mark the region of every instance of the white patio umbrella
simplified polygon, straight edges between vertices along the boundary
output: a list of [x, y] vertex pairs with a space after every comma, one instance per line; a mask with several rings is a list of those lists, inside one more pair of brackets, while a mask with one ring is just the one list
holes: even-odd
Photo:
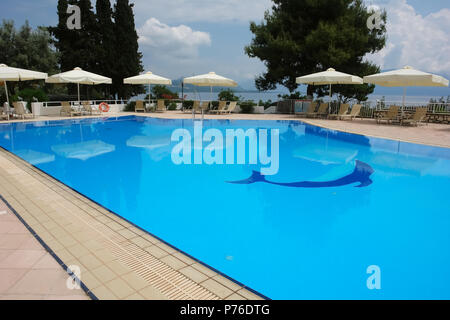
[[402, 108], [402, 113], [405, 105], [406, 87], [413, 86], [424, 86], [449, 87], [449, 80], [437, 75], [432, 74], [416, 70], [409, 66], [405, 66], [404, 68], [387, 72], [366, 76], [363, 79], [365, 83], [368, 83], [388, 87], [404, 87], [403, 93]]
[[122, 81], [126, 84], [146, 84], [148, 85], [149, 93], [149, 104], [151, 100], [151, 93], [150, 89], [152, 84], [159, 85], [172, 85], [172, 81], [169, 79], [156, 75], [151, 72], [147, 72], [147, 73], [132, 77], [127, 78]]
[[8, 104], [9, 104], [9, 98], [7, 88], [7, 81], [21, 81], [32, 80], [47, 79], [48, 76], [47, 73], [38, 72], [24, 69], [9, 67], [4, 64], [0, 64], [0, 81], [4, 81], [6, 95]]
[[191, 77], [184, 78], [183, 81], [184, 84], [190, 84], [198, 86], [204, 86], [208, 87], [208, 85], [211, 89], [211, 94], [212, 92], [212, 88], [213, 86], [218, 87], [236, 87], [237, 83], [233, 80], [224, 77], [216, 74], [215, 72], [209, 72], [211, 73], [199, 75]]
[[[219, 87], [235, 87], [238, 85], [235, 81], [216, 74], [215, 72], [210, 72], [207, 74], [205, 74], [184, 78], [183, 81], [184, 84], [190, 84], [198, 86], [208, 87], [209, 86], [211, 90], [212, 95], [212, 86]], [[193, 109], [193, 115], [195, 114]], [[203, 109], [202, 112], [203, 114]]]
[[[332, 84], [363, 84], [363, 79], [357, 76], [352, 75], [336, 71], [335, 69], [330, 68], [326, 71], [312, 74], [296, 78], [296, 84], [324, 85], [329, 85], [330, 97], [330, 104], [331, 102], [332, 92], [331, 88]], [[329, 103], [329, 109], [331, 106]]]
[[109, 84], [113, 83], [111, 78], [110, 78], [99, 75], [86, 71], [82, 70], [81, 68], [77, 67], [70, 71], [65, 72], [58, 74], [50, 76], [46, 81], [48, 83], [58, 84], [65, 83], [76, 83], [78, 90], [78, 101], [80, 101], [80, 90], [79, 85], [82, 84], [90, 85]]

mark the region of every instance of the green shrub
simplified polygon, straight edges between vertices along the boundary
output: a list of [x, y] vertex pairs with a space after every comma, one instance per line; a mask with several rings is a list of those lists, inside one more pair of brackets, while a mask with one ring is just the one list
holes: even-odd
[[256, 105], [257, 104], [253, 102], [255, 101], [249, 100], [240, 103], [241, 113], [252, 113], [254, 112], [254, 108]]
[[130, 102], [125, 106], [124, 111], [129, 112], [133, 112], [135, 111], [136, 101], [132, 101]]
[[167, 109], [171, 111], [176, 110], [177, 105], [176, 104], [175, 102], [170, 102], [168, 105]]
[[38, 102], [48, 101], [48, 98], [46, 94], [42, 89], [38, 88], [26, 88], [17, 92], [15, 95], [11, 96], [10, 102], [11, 101], [19, 101], [19, 96], [22, 100], [27, 102], [27, 107], [31, 112], [31, 103], [36, 101], [33, 101], [33, 98], [37, 99]]
[[217, 101], [212, 101], [211, 103], [211, 107], [216, 108], [218, 108], [219, 104], [219, 102]]
[[228, 89], [226, 90], [221, 91], [218, 95], [219, 100], [226, 101], [238, 101], [241, 99], [233, 93], [235, 92], [230, 89]]
[[184, 108], [188, 109], [193, 107], [194, 103], [194, 101], [192, 100], [185, 100], [184, 103]]

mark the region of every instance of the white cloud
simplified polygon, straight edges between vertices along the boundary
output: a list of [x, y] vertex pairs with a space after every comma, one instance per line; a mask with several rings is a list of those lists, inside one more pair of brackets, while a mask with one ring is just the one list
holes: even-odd
[[169, 0], [134, 0], [136, 9], [135, 11], [138, 21], [145, 14], [151, 14], [151, 16], [156, 17], [160, 20], [168, 23], [209, 22], [224, 22], [229, 21], [246, 22], [253, 20], [260, 21], [263, 17], [265, 10], [270, 9], [273, 3], [269, 0]]
[[208, 32], [195, 31], [186, 25], [170, 26], [161, 22], [155, 18], [149, 18], [142, 27], [138, 28], [139, 42], [141, 49], [149, 46], [153, 54], [160, 54], [174, 58], [188, 59], [197, 57], [198, 53], [198, 48], [201, 46], [211, 46], [211, 39]]
[[407, 4], [407, 0], [390, 0], [386, 5], [380, 6], [386, 9], [388, 18], [387, 25], [387, 30], [388, 40], [385, 48], [379, 52], [373, 55], [368, 55], [369, 59], [381, 65], [382, 69], [394, 69], [409, 65], [420, 70], [446, 75], [450, 75], [450, 10], [446, 8], [440, 10], [440, 11], [423, 16], [417, 13], [413, 7]]

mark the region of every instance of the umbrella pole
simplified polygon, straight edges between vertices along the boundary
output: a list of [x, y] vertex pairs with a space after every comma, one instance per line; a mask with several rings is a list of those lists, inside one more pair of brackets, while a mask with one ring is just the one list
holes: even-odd
[[78, 105], [80, 105], [80, 85], [81, 84], [77, 83], [78, 95]]
[[150, 109], [151, 101], [151, 84], [148, 85], [149, 93], [149, 107]]
[[6, 96], [8, 105], [9, 105], [9, 99], [7, 87], [7, 81], [4, 81], [5, 89]]
[[405, 102], [406, 94], [406, 87], [404, 87], [403, 89], [403, 93], [402, 108], [402, 117], [404, 113]]
[[331, 101], [332, 97], [331, 84], [329, 86], [329, 94], [330, 98], [329, 103], [329, 114], [331, 111]]

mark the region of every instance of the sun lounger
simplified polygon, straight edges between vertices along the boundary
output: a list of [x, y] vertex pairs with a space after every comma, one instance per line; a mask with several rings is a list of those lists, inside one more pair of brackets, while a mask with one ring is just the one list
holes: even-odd
[[329, 114], [328, 117], [330, 119], [338, 119], [342, 116], [346, 114], [347, 114], [349, 108], [349, 104], [341, 104], [339, 110], [337, 114]]
[[200, 111], [204, 113], [208, 113], [209, 109], [210, 101], [203, 101], [201, 104]]
[[385, 114], [380, 116], [381, 117], [377, 118], [377, 123], [381, 123], [382, 121], [386, 121], [386, 123], [399, 122], [400, 120], [398, 113], [399, 113], [399, 107], [394, 105], [389, 108], [389, 109]]
[[27, 113], [22, 102], [18, 101], [20, 102], [13, 102], [14, 110], [14, 114], [12, 115], [20, 117], [23, 119], [27, 118], [26, 117], [30, 118], [34, 118], [34, 115], [31, 113]]
[[197, 100], [195, 100], [193, 106], [192, 110], [193, 110], [194, 113], [201, 113], [201, 102]]
[[313, 114], [317, 105], [317, 102], [314, 101], [309, 104], [307, 109], [306, 112], [295, 112], [295, 115], [300, 116], [306, 116], [308, 114]]
[[98, 109], [94, 109], [89, 101], [83, 101], [82, 104], [83, 109], [82, 112], [83, 114], [92, 115], [97, 114], [101, 114], [101, 111]]
[[343, 120], [350, 119], [351, 121], [360, 115], [361, 110], [362, 106], [361, 104], [354, 104], [351, 109], [350, 114], [346, 114], [340, 115], [338, 119]]
[[162, 113], [166, 111], [165, 100], [161, 99], [158, 99], [157, 102], [157, 106], [155, 112], [157, 112]]
[[401, 119], [401, 125], [413, 125], [417, 126], [425, 119], [427, 115], [428, 109], [427, 107], [418, 107], [420, 108], [416, 108], [414, 114], [408, 117], [404, 118]]
[[237, 106], [237, 102], [235, 101], [233, 101], [229, 103], [228, 107], [218, 114], [231, 114], [235, 110]]
[[316, 112], [308, 113], [307, 112], [306, 117], [309, 117], [316, 118], [327, 114], [327, 110], [329, 107], [330, 106], [326, 103], [321, 103], [319, 106], [318, 110]]
[[227, 105], [227, 101], [219, 101], [218, 109], [216, 110], [210, 110], [211, 113], [220, 113], [224, 111], [226, 109]]
[[63, 101], [65, 102], [61, 102], [62, 110], [61, 108], [60, 115], [66, 114], [65, 115], [72, 117], [73, 116], [81, 116], [81, 112], [77, 111], [74, 111], [71, 106], [69, 102]]
[[193, 104], [192, 107], [183, 107], [183, 113], [189, 112], [193, 112], [192, 111], [198, 103], [199, 106], [200, 102], [196, 100], [192, 102], [194, 103]]
[[144, 112], [145, 114], [146, 110], [144, 106], [144, 102], [141, 100], [137, 100], [136, 103], [135, 108], [135, 112]]

